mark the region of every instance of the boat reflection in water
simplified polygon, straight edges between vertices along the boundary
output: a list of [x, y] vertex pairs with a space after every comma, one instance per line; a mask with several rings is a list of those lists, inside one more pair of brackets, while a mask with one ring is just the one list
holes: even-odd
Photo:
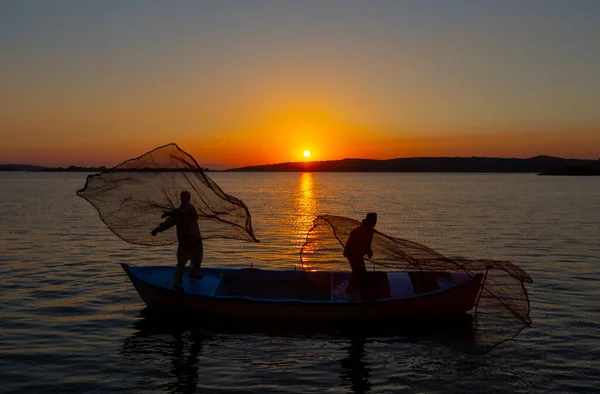
[[448, 320], [410, 322], [400, 321], [355, 322], [346, 325], [342, 322], [312, 321], [299, 322], [240, 320], [202, 317], [190, 318], [176, 313], [144, 309], [140, 314], [140, 318], [133, 324], [134, 334], [124, 340], [121, 350], [122, 356], [140, 368], [138, 387], [147, 386], [170, 392], [192, 393], [198, 391], [219, 389], [236, 391], [241, 387], [260, 391], [260, 384], [269, 379], [265, 374], [271, 373], [274, 380], [280, 380], [282, 384], [293, 384], [294, 379], [303, 379], [296, 375], [296, 367], [303, 368], [315, 362], [315, 373], [324, 373], [318, 363], [337, 359], [337, 374], [340, 380], [337, 385], [345, 387], [351, 392], [369, 392], [372, 385], [370, 381], [372, 369], [367, 361], [365, 346], [407, 346], [407, 353], [414, 342], [436, 347], [441, 342], [461, 351], [482, 352], [477, 346], [473, 322], [469, 314]]

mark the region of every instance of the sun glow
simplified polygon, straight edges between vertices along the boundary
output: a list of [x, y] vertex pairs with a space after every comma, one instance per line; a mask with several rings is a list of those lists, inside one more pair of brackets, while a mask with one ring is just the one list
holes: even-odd
[[303, 153], [303, 155], [305, 158], [309, 158], [311, 156], [311, 152], [309, 150], [305, 150]]

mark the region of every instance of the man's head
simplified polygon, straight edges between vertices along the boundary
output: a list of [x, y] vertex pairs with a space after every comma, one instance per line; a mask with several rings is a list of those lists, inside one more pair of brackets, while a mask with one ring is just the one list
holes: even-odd
[[180, 195], [181, 204], [185, 205], [189, 203], [191, 198], [191, 196], [189, 192], [187, 191], [182, 191]]
[[363, 223], [372, 227], [376, 227], [375, 226], [377, 222], [377, 214], [375, 213], [368, 213], [363, 221]]

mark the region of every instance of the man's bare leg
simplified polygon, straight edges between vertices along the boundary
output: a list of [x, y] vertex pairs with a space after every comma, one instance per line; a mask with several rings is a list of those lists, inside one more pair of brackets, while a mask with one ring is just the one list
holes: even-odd
[[177, 264], [175, 269], [174, 280], [174, 287], [177, 291], [183, 289], [182, 284], [182, 280], [185, 267], [186, 263], [189, 258], [189, 251], [186, 245], [181, 243], [178, 245], [177, 256]]
[[191, 257], [191, 266], [190, 277], [200, 279], [204, 276], [200, 273], [200, 269], [203, 257], [203, 248], [202, 241], [198, 243], [190, 244]]

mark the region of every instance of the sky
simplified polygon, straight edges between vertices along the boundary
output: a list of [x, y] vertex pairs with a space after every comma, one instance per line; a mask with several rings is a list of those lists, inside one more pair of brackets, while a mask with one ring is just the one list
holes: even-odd
[[310, 160], [334, 160], [348, 157], [381, 159], [422, 156], [463, 156], [530, 157], [538, 155], [600, 159], [600, 1], [385, 0], [374, 1], [298, 0], [182, 1], [0, 0], [0, 162], [45, 165], [114, 165], [173, 141], [202, 164], [238, 166], [306, 160], [302, 152], [310, 150]]

